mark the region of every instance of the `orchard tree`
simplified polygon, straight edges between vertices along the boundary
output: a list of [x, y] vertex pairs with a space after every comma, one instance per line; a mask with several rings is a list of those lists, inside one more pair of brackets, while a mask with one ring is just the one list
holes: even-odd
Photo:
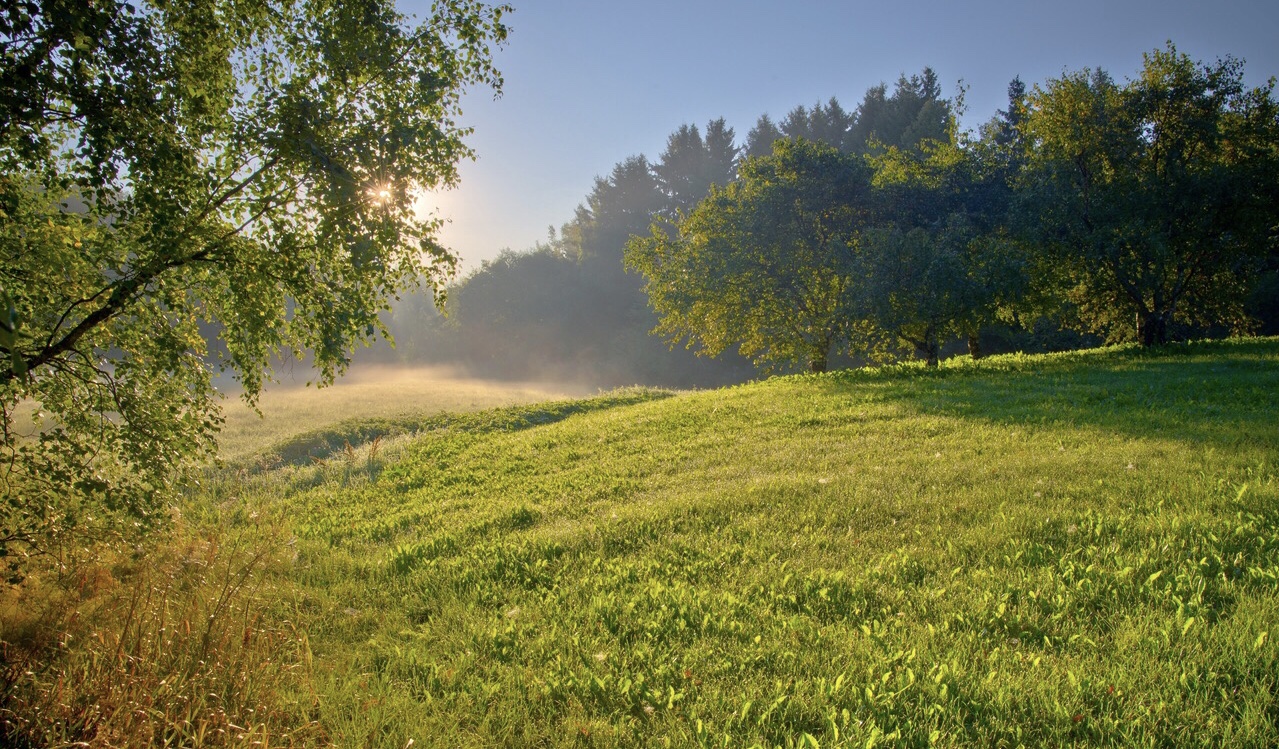
[[[465, 0], [437, 0], [425, 18], [406, 18], [387, 0], [190, 0], [183, 3], [99, 0], [16, 0], [0, 8], [0, 270], [4, 298], [0, 385], [0, 557], [45, 547], [69, 536], [147, 527], [162, 518], [180, 474], [212, 451], [220, 418], [198, 325], [220, 322], [225, 352], [217, 366], [234, 372], [253, 401], [272, 355], [310, 353], [324, 383], [343, 370], [352, 347], [383, 332], [378, 315], [399, 290], [421, 283], [439, 290], [457, 259], [435, 239], [439, 221], [414, 214], [414, 192], [456, 182], [458, 160], [471, 155], [456, 119], [461, 92], [471, 85], [501, 86], [491, 53], [507, 37], [506, 7]], [[19, 412], [32, 409], [35, 423], [23, 427]]]
[[1020, 209], [1028, 239], [1045, 249], [1039, 274], [1071, 303], [1084, 326], [1118, 340], [1134, 338], [1145, 346], [1167, 342], [1172, 323], [1218, 324], [1240, 329], [1249, 325], [1242, 307], [1259, 262], [1273, 247], [1276, 212], [1276, 139], [1278, 117], [1272, 83], [1250, 91], [1243, 84], [1241, 62], [1228, 58], [1211, 65], [1197, 64], [1171, 46], [1147, 54], [1141, 75], [1122, 86], [1101, 71], [1081, 71], [1049, 82], [1028, 94], [1022, 127], [1029, 154], [1019, 187]]
[[967, 337], [970, 355], [980, 357], [978, 330], [1017, 307], [1028, 283], [1025, 265], [1005, 226], [1008, 193], [1004, 160], [987, 144], [971, 142], [953, 126], [947, 141], [927, 141], [908, 151], [892, 147], [869, 159], [874, 168], [876, 226], [866, 231], [863, 249], [858, 258], [859, 276], [864, 279], [856, 300], [850, 300], [881, 332], [908, 343], [931, 366], [938, 366], [940, 345], [953, 336]]
[[716, 189], [683, 220], [675, 237], [657, 225], [648, 237], [634, 239], [627, 248], [627, 266], [643, 274], [649, 302], [660, 318], [656, 332], [713, 356], [736, 345], [742, 354], [766, 366], [802, 365], [815, 372], [825, 371], [830, 355], [848, 341], [853, 323], [844, 305], [854, 278], [849, 274], [870, 181], [864, 163], [827, 145], [801, 140], [777, 140], [771, 156], [747, 158], [740, 167], [738, 181]]

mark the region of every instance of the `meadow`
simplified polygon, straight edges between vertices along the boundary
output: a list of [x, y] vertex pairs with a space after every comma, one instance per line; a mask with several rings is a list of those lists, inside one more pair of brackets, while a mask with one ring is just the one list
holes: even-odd
[[[159, 563], [126, 557], [46, 587], [65, 591], [61, 618], [5, 602], [6, 641], [23, 620], [32, 649], [51, 621], [67, 636], [44, 644], [48, 666], [10, 677], [25, 713], [1, 712], [10, 736], [72, 741], [96, 731], [185, 745], [870, 747], [875, 746], [1279, 746], [1279, 340], [1263, 339], [945, 362], [937, 372], [909, 366], [786, 377], [715, 391], [679, 392], [633, 388], [575, 400], [551, 400], [463, 412], [396, 412], [228, 451], [273, 456], [210, 469], [183, 506], [177, 537]], [[72, 677], [111, 691], [95, 724], [80, 720], [92, 698], [68, 686]], [[123, 671], [137, 686], [116, 687]]]

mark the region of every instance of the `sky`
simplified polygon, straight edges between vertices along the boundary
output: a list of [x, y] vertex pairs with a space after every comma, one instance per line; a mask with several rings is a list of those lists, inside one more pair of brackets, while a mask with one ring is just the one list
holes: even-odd
[[[499, 99], [483, 88], [466, 93], [459, 123], [475, 129], [468, 141], [478, 158], [461, 165], [461, 186], [427, 198], [448, 222], [440, 237], [472, 270], [504, 249], [527, 250], [569, 219], [600, 176], [632, 154], [658, 158], [669, 134], [680, 126], [725, 117], [741, 144], [761, 113], [778, 120], [797, 105], [809, 106], [836, 97], [847, 110], [854, 110], [869, 87], [933, 67], [947, 97], [954, 97], [962, 82], [967, 111], [960, 124], [975, 129], [1006, 105], [1007, 83], [1017, 75], [1029, 86], [1084, 68], [1103, 68], [1119, 82], [1139, 74], [1143, 54], [1171, 42], [1193, 59], [1209, 63], [1227, 55], [1244, 60], [1246, 83], [1256, 86], [1279, 74], [1279, 0], [1074, 0], [1070, 2], [959, 0], [852, 2], [729, 0], [512, 0], [511, 38], [494, 58], [506, 81]], [[403, 12], [426, 15], [428, 0], [401, 3]]]

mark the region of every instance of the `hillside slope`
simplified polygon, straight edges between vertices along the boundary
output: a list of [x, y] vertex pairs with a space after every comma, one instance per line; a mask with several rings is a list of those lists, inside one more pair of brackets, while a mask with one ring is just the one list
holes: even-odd
[[289, 466], [235, 487], [238, 497], [296, 533], [294, 560], [273, 572], [284, 595], [273, 610], [308, 633], [299, 700], [327, 739], [348, 746], [685, 746], [1274, 745], [1279, 743], [1279, 346], [1273, 339], [1171, 347], [1159, 352], [1119, 349], [1042, 357], [1003, 357], [930, 371], [909, 367], [784, 378], [724, 390], [684, 393], [626, 391], [565, 407], [535, 406], [434, 421], [392, 455], [357, 446], [321, 465]]

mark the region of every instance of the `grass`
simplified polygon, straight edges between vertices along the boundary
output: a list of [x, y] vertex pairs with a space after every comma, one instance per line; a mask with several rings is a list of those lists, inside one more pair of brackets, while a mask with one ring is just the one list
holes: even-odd
[[211, 473], [187, 510], [191, 526], [256, 538], [276, 555], [258, 573], [252, 608], [264, 630], [296, 632], [269, 656], [293, 668], [270, 693], [270, 720], [259, 721], [272, 743], [412, 746], [1273, 746], [1279, 743], [1279, 341], [1272, 339], [954, 362], [936, 372], [904, 367], [782, 378], [724, 390], [684, 393], [633, 389], [582, 400], [398, 420], [398, 431], [353, 422], [296, 442], [309, 457], [268, 470]]

